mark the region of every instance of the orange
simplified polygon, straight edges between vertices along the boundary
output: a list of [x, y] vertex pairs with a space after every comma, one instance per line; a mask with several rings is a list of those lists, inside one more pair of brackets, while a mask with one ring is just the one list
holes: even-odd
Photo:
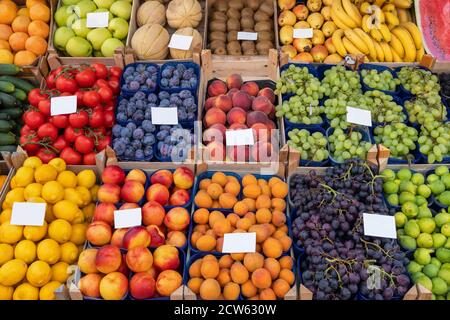
[[38, 56], [45, 54], [47, 50], [47, 41], [44, 39], [38, 36], [30, 36], [26, 41], [25, 46], [26, 50], [27, 50], [33, 53]]
[[29, 9], [27, 8], [20, 8], [17, 12], [17, 16], [25, 16], [29, 17]]
[[3, 1], [0, 1], [0, 24], [11, 24], [15, 17], [16, 17], [17, 11], [17, 6], [14, 2], [5, 0], [1, 0]]
[[0, 40], [0, 49], [3, 49], [10, 50], [10, 46], [8, 41], [1, 39]]
[[45, 22], [49, 22], [50, 18], [50, 10], [48, 6], [42, 3], [37, 3], [29, 7], [30, 18], [33, 20], [39, 20]]
[[4, 40], [8, 40], [10, 36], [13, 32], [12, 28], [8, 25], [4, 24], [0, 24], [0, 39]]
[[11, 47], [11, 48], [14, 52], [18, 51], [26, 49], [25, 48], [25, 43], [28, 38], [28, 36], [26, 33], [22, 32], [16, 32], [11, 35], [9, 39], [9, 43]]
[[28, 34], [31, 36], [39, 36], [45, 39], [47, 39], [49, 34], [49, 27], [45, 22], [38, 20], [31, 22], [28, 27]]
[[24, 66], [33, 64], [33, 63], [36, 59], [37, 58], [35, 54], [31, 52], [26, 50], [23, 50], [16, 53], [14, 59], [14, 64], [18, 65], [19, 66]]
[[29, 25], [31, 21], [29, 17], [21, 15], [20, 15], [16, 17], [12, 23], [11, 27], [14, 32], [22, 32], [26, 33], [28, 30], [28, 25]]

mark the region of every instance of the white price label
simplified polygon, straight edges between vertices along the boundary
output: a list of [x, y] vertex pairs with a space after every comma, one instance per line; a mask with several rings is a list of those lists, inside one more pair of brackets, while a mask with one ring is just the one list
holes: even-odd
[[137, 226], [141, 226], [142, 221], [142, 217], [141, 208], [132, 208], [134, 209], [116, 210], [114, 212], [114, 224], [116, 229], [123, 228], [128, 228]]
[[109, 12], [93, 12], [91, 13], [87, 13], [86, 20], [86, 27], [89, 28], [95, 28], [108, 27], [109, 21]]
[[313, 37], [313, 29], [311, 28], [303, 28], [301, 29], [294, 29], [293, 34], [293, 38], [302, 39], [309, 39]]
[[256, 250], [256, 233], [224, 233], [224, 238], [222, 250], [222, 253], [254, 253]]
[[237, 35], [237, 40], [241, 40], [256, 41], [258, 37], [258, 33], [254, 32], [238, 32]]
[[347, 111], [346, 122], [360, 125], [372, 127], [371, 111], [347, 106]]
[[73, 95], [75, 96], [70, 96], [52, 97], [50, 101], [50, 112], [52, 116], [65, 114], [69, 114], [76, 113], [77, 109], [77, 96]]
[[162, 107], [152, 107], [151, 110], [152, 123], [155, 125], [177, 125], [178, 123], [178, 115], [177, 108], [173, 108], [169, 107], [170, 108]]
[[237, 146], [250, 145], [254, 145], [254, 142], [253, 129], [241, 129], [237, 130], [227, 130], [226, 133], [226, 145], [229, 146]]
[[382, 237], [387, 238], [391, 238], [396, 239], [397, 235], [395, 221], [395, 217], [393, 216], [374, 214], [363, 213], [364, 234], [368, 236]]
[[10, 223], [11, 225], [34, 226], [42, 226], [44, 223], [46, 207], [46, 203], [19, 202], [15, 202], [13, 205]]
[[193, 42], [193, 37], [184, 35], [173, 34], [170, 40], [168, 47], [170, 48], [182, 50], [188, 50], [191, 48], [192, 40]]

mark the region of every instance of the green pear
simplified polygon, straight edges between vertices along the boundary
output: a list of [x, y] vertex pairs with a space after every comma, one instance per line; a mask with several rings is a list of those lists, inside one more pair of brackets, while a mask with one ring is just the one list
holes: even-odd
[[391, 194], [389, 195], [388, 195], [386, 199], [389, 204], [393, 206], [398, 206], [399, 204], [399, 198], [397, 194]]
[[[422, 265], [426, 265], [430, 263], [431, 261], [431, 257], [430, 253], [434, 251], [426, 248], [418, 248], [414, 253], [414, 255], [415, 261]], [[439, 260], [442, 262], [442, 261], [440, 258]]]
[[132, 6], [131, 5], [128, 1], [120, 0], [115, 2], [114, 2], [109, 9], [111, 13], [118, 17], [122, 18], [128, 21], [130, 19]]
[[418, 224], [416, 220], [410, 220], [408, 221], [407, 221], [404, 227], [405, 233], [405, 234], [409, 236], [409, 237], [416, 238], [418, 237], [420, 233], [420, 229]]
[[424, 275], [419, 277], [418, 277], [414, 280], [416, 284], [420, 284], [421, 285], [425, 288], [431, 291], [433, 286], [431, 279]]
[[442, 263], [435, 257], [432, 257], [431, 260], [431, 264], [433, 264], [440, 268], [441, 268]]
[[435, 180], [437, 181], [433, 181], [429, 186], [431, 190], [434, 195], [438, 195], [445, 191], [445, 186], [443, 182], [439, 180]]
[[395, 172], [391, 169], [386, 169], [382, 171], [381, 174], [383, 177], [384, 181], [392, 181], [394, 180], [396, 176]]
[[448, 222], [450, 222], [450, 214], [444, 211], [443, 211], [439, 213], [434, 217], [437, 227], [441, 227]]
[[66, 51], [70, 56], [75, 57], [86, 57], [91, 56], [92, 52], [92, 47], [90, 43], [85, 39], [80, 37], [73, 37], [67, 42], [66, 47]]
[[421, 233], [416, 239], [418, 247], [423, 248], [432, 248], [433, 246], [433, 239], [431, 235], [432, 234], [425, 233]]
[[415, 198], [414, 194], [413, 194], [409, 192], [401, 192], [399, 197], [399, 201], [400, 205], [401, 205], [407, 202], [414, 202], [415, 204]]
[[415, 195], [416, 193], [417, 186], [414, 185], [411, 181], [407, 180], [402, 180], [399, 188], [400, 192], [406, 191], [411, 193]]
[[401, 212], [398, 212], [394, 214], [396, 226], [398, 228], [402, 228], [406, 223], [408, 219], [407, 218], [405, 214]]
[[100, 50], [102, 45], [107, 39], [112, 38], [112, 35], [107, 28], [97, 28], [92, 30], [87, 34], [87, 40], [89, 40], [94, 50]]
[[445, 281], [446, 281], [447, 285], [450, 285], [450, 270], [448, 269], [441, 268], [438, 273], [437, 275]]
[[411, 237], [406, 235], [401, 235], [403, 236], [398, 236], [401, 247], [411, 251], [416, 249], [416, 241], [415, 239]]
[[54, 45], [58, 50], [65, 51], [67, 43], [71, 38], [75, 37], [75, 34], [72, 29], [69, 28], [65, 26], [64, 26], [57, 28], [54, 34], [54, 38], [53, 41]]
[[427, 233], [431, 234], [434, 230], [436, 226], [435, 222], [433, 218], [422, 218], [418, 220], [418, 224], [421, 232]]
[[84, 19], [79, 19], [74, 22], [72, 26], [72, 28], [75, 33], [78, 37], [86, 38], [88, 33], [92, 30], [86, 26], [87, 21], [86, 18], [82, 18]]
[[418, 213], [418, 207], [415, 203], [411, 202], [407, 202], [403, 204], [402, 205], [402, 212], [409, 218], [414, 218]]
[[425, 178], [423, 174], [421, 173], [414, 173], [411, 178], [411, 182], [417, 186], [421, 185], [425, 182]]
[[450, 263], [450, 249], [444, 248], [440, 248], [436, 250], [436, 258], [443, 263]]
[[65, 26], [66, 26], [67, 20], [67, 19], [72, 13], [68, 6], [62, 6], [55, 12], [54, 17], [54, 19], [58, 27]]
[[447, 239], [443, 234], [439, 233], [434, 233], [432, 234], [433, 242], [433, 248], [435, 248], [436, 249], [444, 246], [447, 240]]
[[124, 47], [124, 46], [123, 42], [115, 38], [109, 38], [102, 44], [101, 49], [102, 54], [106, 57], [112, 57], [114, 53], [115, 50], [120, 47]]
[[439, 277], [434, 277], [432, 280], [432, 292], [437, 295], [443, 295], [447, 293], [448, 288], [447, 284], [444, 280]]
[[422, 271], [423, 267], [423, 266], [414, 261], [410, 261], [408, 265], [407, 266], [407, 270], [410, 274], [414, 274], [418, 272]]
[[438, 273], [440, 268], [439, 267], [431, 263], [423, 267], [422, 271], [427, 277], [432, 278], [436, 277]]
[[420, 185], [419, 185], [417, 189], [418, 194], [426, 198], [428, 198], [431, 194], [431, 188], [424, 184]]
[[438, 201], [445, 206], [450, 206], [450, 191], [445, 191], [440, 194], [439, 195], [437, 198]]
[[383, 185], [383, 191], [387, 194], [396, 194], [398, 192], [399, 188], [397, 184], [393, 181], [386, 181]]
[[443, 225], [442, 225], [441, 229], [441, 233], [446, 237], [450, 237], [450, 222], [448, 222]]
[[442, 176], [449, 173], [449, 168], [446, 166], [445, 166], [441, 165], [443, 166], [439, 166], [435, 168], [435, 174], [439, 176]]

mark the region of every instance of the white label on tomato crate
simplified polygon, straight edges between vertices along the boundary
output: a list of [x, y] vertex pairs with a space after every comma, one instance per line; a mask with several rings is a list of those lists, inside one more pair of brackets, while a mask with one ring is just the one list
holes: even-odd
[[346, 122], [360, 125], [372, 127], [371, 111], [347, 106], [347, 111]]
[[178, 112], [177, 108], [165, 107], [152, 107], [151, 110], [152, 123], [155, 125], [177, 125], [178, 123]]
[[93, 12], [91, 13], [87, 13], [86, 22], [86, 27], [89, 28], [95, 28], [108, 27], [109, 21], [109, 12]]
[[237, 146], [250, 145], [254, 145], [254, 140], [253, 129], [242, 129], [238, 130], [227, 130], [226, 133], [226, 145], [229, 146]]
[[395, 221], [395, 217], [393, 216], [374, 214], [363, 213], [363, 217], [364, 233], [367, 236], [373, 236], [378, 237], [391, 238], [396, 239], [397, 235]]
[[123, 228], [129, 228], [137, 226], [141, 226], [142, 221], [142, 217], [141, 208], [132, 208], [134, 209], [115, 210], [114, 213], [114, 225], [116, 229]]
[[170, 48], [182, 50], [189, 50], [191, 47], [192, 42], [193, 38], [192, 36], [173, 34], [170, 40], [168, 47]]
[[77, 96], [73, 95], [73, 96], [52, 97], [50, 101], [50, 112], [52, 116], [65, 114], [69, 114], [76, 113], [77, 109]]
[[45, 217], [46, 203], [19, 202], [15, 202], [13, 205], [10, 223], [11, 225], [34, 226], [43, 226]]
[[256, 41], [258, 37], [258, 33], [254, 32], [238, 32], [237, 35], [237, 40], [241, 40]]
[[222, 253], [254, 253], [256, 250], [256, 233], [228, 233], [224, 234], [224, 238], [222, 250]]
[[309, 39], [313, 37], [313, 29], [311, 28], [302, 28], [300, 29], [294, 29], [293, 32], [293, 38], [300, 39]]

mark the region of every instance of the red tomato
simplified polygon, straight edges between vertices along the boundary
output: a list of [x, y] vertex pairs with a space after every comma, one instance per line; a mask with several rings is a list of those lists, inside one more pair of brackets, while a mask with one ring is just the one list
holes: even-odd
[[97, 106], [101, 103], [102, 99], [99, 93], [95, 91], [91, 90], [92, 91], [85, 91], [83, 97], [83, 104], [88, 107], [93, 108]]
[[89, 116], [89, 126], [93, 128], [97, 128], [103, 126], [104, 120], [104, 113], [102, 108], [97, 106]]
[[77, 152], [70, 147], [65, 147], [61, 152], [59, 156], [69, 165], [76, 165], [81, 163], [82, 161], [82, 156]]
[[104, 126], [107, 128], [112, 128], [115, 122], [115, 116], [113, 111], [104, 111]]
[[37, 131], [38, 137], [42, 139], [47, 137], [48, 139], [49, 137], [50, 141], [55, 141], [58, 136], [58, 129], [57, 127], [50, 123], [46, 123], [39, 127]]
[[74, 94], [77, 96], [77, 107], [80, 108], [84, 106], [83, 99], [85, 91], [78, 91]]
[[38, 107], [39, 102], [48, 98], [48, 95], [46, 94], [42, 94], [40, 89], [38, 88], [34, 88], [36, 89], [32, 89], [28, 94], [28, 101], [32, 106], [37, 107]]
[[81, 129], [74, 128], [70, 126], [69, 126], [65, 129], [64, 133], [64, 137], [66, 140], [67, 141], [71, 143], [75, 142], [75, 141], [77, 137], [83, 134], [83, 130]]
[[47, 77], [46, 80], [46, 84], [48, 89], [54, 89], [56, 86], [56, 74], [53, 70]]
[[96, 163], [96, 161], [95, 156], [96, 156], [95, 152], [91, 152], [83, 155], [83, 165], [95, 165]]
[[23, 116], [23, 120], [26, 125], [31, 129], [36, 129], [41, 126], [45, 122], [45, 118], [43, 114], [38, 111], [37, 111], [30, 109], [24, 113]]
[[55, 76], [58, 76], [61, 72], [62, 74], [62, 71], [68, 66], [61, 66], [56, 69], [51, 72], [54, 72]]
[[43, 147], [39, 149], [39, 150], [36, 154], [36, 156], [40, 158], [42, 162], [46, 164], [47, 163], [51, 160], [55, 158], [56, 158], [56, 154], [52, 151], [49, 149], [45, 149], [47, 148]]
[[87, 112], [83, 110], [81, 110], [76, 113], [70, 114], [69, 117], [69, 121], [70, 125], [74, 128], [82, 128], [87, 125], [89, 121], [89, 117]]
[[105, 111], [113, 111], [115, 110], [116, 100], [117, 99], [113, 99], [111, 100], [103, 103], [104, 112]]
[[100, 88], [101, 87], [109, 87], [108, 81], [107, 81], [103, 79], [97, 79], [95, 83], [95, 86]]
[[120, 84], [119, 80], [114, 78], [115, 79], [110, 79], [108, 82], [109, 87], [113, 90], [114, 94], [118, 94], [120, 91]]
[[95, 74], [98, 79], [106, 79], [108, 75], [108, 71], [105, 65], [100, 63], [95, 63], [91, 65], [95, 70]]
[[37, 152], [40, 148], [40, 145], [37, 143], [41, 142], [33, 130], [32, 132], [31, 132], [27, 135], [22, 135], [19, 140], [19, 142], [22, 148], [28, 153], [33, 153]]
[[77, 82], [79, 87], [85, 88], [89, 88], [93, 86], [96, 80], [96, 74], [92, 69], [88, 67], [83, 70], [76, 75], [75, 78], [76, 82]]
[[61, 115], [57, 115], [52, 117], [51, 120], [54, 125], [58, 128], [64, 129], [65, 128], [69, 126], [68, 114], [63, 114]]
[[78, 137], [77, 137], [75, 141], [74, 146], [75, 150], [83, 154], [89, 153], [93, 151], [94, 147], [94, 143], [93, 139], [85, 136], [86, 135], [82, 135]]
[[59, 136], [53, 143], [52, 146], [60, 151], [61, 151], [65, 148], [69, 146], [68, 142], [66, 140], [63, 136]]
[[78, 86], [76, 81], [67, 74], [64, 74], [59, 76], [56, 80], [56, 89], [57, 89], [61, 92], [68, 92], [74, 94], [78, 90]]
[[41, 100], [38, 105], [39, 110], [43, 115], [48, 116], [51, 114], [50, 105], [50, 99], [44, 99], [46, 100]]
[[98, 137], [97, 141], [96, 146], [97, 151], [100, 151], [104, 149], [111, 144], [111, 137], [109, 136], [100, 136], [102, 137]]
[[31, 132], [35, 132], [33, 131], [32, 131], [30, 127], [28, 125], [24, 125], [20, 130], [20, 135], [23, 136], [30, 134]]
[[109, 87], [103, 86], [105, 87], [100, 87], [97, 91], [101, 98], [101, 101], [105, 103], [109, 101], [113, 98], [113, 93], [112, 89], [108, 86]]
[[109, 74], [110, 78], [111, 76], [115, 77], [120, 78], [122, 74], [122, 70], [121, 68], [116, 66], [113, 66], [109, 68]]
[[95, 133], [97, 135], [106, 135], [106, 131], [107, 132], [104, 126], [100, 126], [102, 127], [94, 128], [91, 129], [93, 133]]

